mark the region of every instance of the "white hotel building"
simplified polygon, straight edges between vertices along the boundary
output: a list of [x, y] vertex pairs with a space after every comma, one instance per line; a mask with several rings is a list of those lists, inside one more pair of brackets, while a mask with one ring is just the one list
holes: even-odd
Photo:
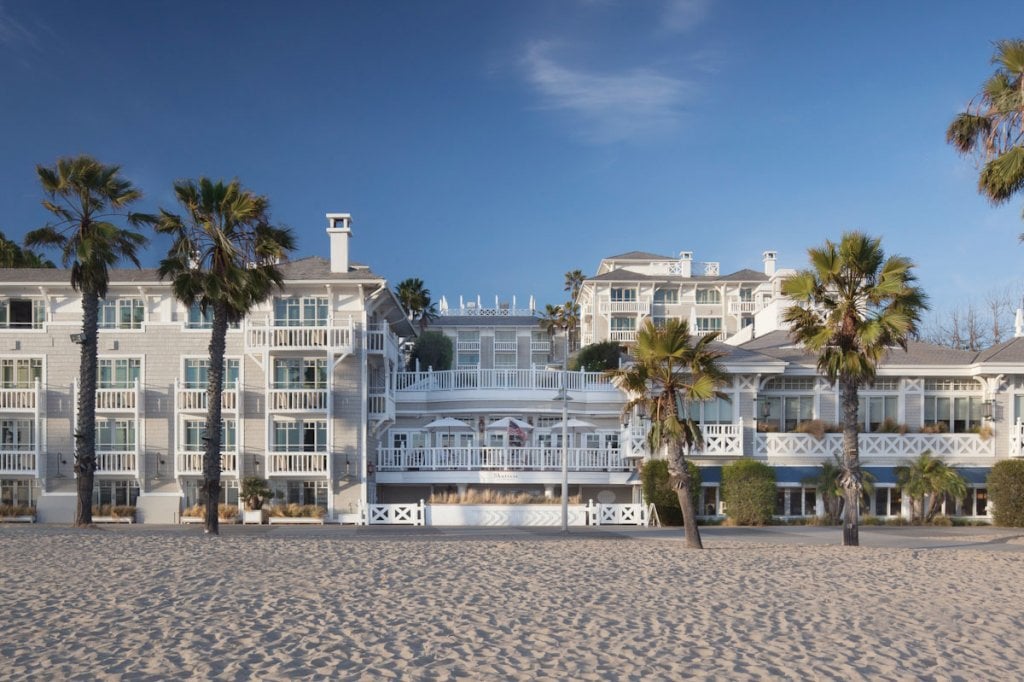
[[[321, 505], [330, 521], [358, 522], [369, 506], [416, 503], [434, 494], [484, 490], [559, 495], [563, 447], [559, 387], [566, 386], [572, 423], [566, 448], [571, 495], [604, 504], [640, 502], [637, 468], [648, 457], [642, 420], [622, 417], [623, 398], [602, 373], [561, 372], [563, 339], [548, 337], [532, 308], [470, 304], [447, 310], [430, 327], [451, 337], [455, 352], [452, 369], [407, 371], [399, 348], [415, 331], [383, 278], [349, 260], [350, 216], [329, 213], [330, 260], [312, 256], [282, 264], [286, 287], [228, 334], [228, 383], [225, 388], [224, 501], [236, 503], [239, 480], [252, 474], [268, 478], [280, 501]], [[676, 258], [635, 252], [604, 259], [580, 293], [582, 342], [615, 340], [628, 348], [643, 317], [683, 317], [697, 330], [723, 332], [729, 399], [706, 403], [698, 409], [706, 444], [694, 457], [704, 481], [700, 514], [713, 517], [723, 512], [719, 491], [722, 464], [748, 456], [776, 467], [779, 516], [807, 516], [821, 510], [815, 491], [801, 483], [841, 449], [841, 435], [798, 433], [802, 422], [839, 422], [838, 391], [815, 373], [814, 361], [779, 329], [781, 277], [774, 252], [765, 252], [761, 269], [721, 274], [717, 263], [695, 264], [689, 251]], [[102, 308], [97, 399], [97, 503], [134, 504], [139, 523], [174, 523], [199, 497], [209, 321], [176, 301], [154, 270], [117, 270]], [[987, 516], [984, 476], [998, 459], [1024, 456], [1024, 329], [1016, 338], [979, 354], [917, 343], [892, 353], [862, 398], [861, 462], [877, 479], [870, 510], [879, 517], [906, 514], [892, 468], [927, 449], [960, 468], [972, 488], [964, 503], [948, 502], [948, 514]], [[79, 353], [69, 336], [81, 329], [81, 305], [64, 270], [0, 269], [0, 503], [33, 504], [40, 522], [71, 522], [75, 497], [72, 438]], [[899, 424], [906, 433], [882, 433], [882, 424]]]

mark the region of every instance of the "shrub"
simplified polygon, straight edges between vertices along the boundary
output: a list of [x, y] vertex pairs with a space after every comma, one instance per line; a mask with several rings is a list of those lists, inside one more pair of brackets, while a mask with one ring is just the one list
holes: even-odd
[[771, 521], [775, 506], [777, 493], [774, 469], [766, 464], [749, 459], [742, 459], [722, 467], [722, 492], [723, 500], [726, 504], [727, 514], [737, 525], [766, 525]]
[[260, 510], [265, 502], [271, 499], [273, 494], [266, 480], [257, 476], [243, 478], [240, 488], [240, 498], [246, 509], [253, 510]]
[[995, 463], [987, 478], [987, 487], [989, 500], [993, 507], [993, 520], [996, 525], [1012, 527], [1024, 527], [1024, 460], [1006, 460]]
[[891, 417], [886, 417], [877, 427], [874, 432], [879, 433], [896, 434], [905, 435], [907, 432], [907, 426], [899, 423]]
[[413, 372], [416, 368], [416, 363], [418, 359], [420, 370], [431, 368], [436, 371], [442, 371], [451, 369], [453, 354], [453, 345], [451, 339], [442, 333], [435, 331], [425, 331], [418, 337], [411, 352], [408, 369]]
[[[682, 514], [677, 493], [671, 485], [667, 461], [663, 459], [652, 459], [644, 464], [640, 473], [644, 498], [647, 504], [654, 503], [660, 520], [663, 525], [677, 526], [683, 524]], [[699, 469], [691, 462], [687, 462], [690, 475], [690, 492], [695, 508], [698, 506], [701, 486], [701, 479]]]
[[29, 505], [0, 504], [0, 518], [5, 517], [28, 516], [34, 516], [36, 511], [34, 507]]
[[120, 518], [134, 518], [136, 509], [136, 506], [102, 504], [104, 505], [93, 506], [93, 512], [94, 516]]
[[301, 505], [294, 503], [290, 503], [285, 505], [277, 505], [270, 507], [269, 516], [277, 518], [323, 518], [326, 514], [326, 509], [317, 505]]
[[[222, 503], [218, 505], [218, 518], [221, 520], [233, 520], [237, 518], [239, 514], [239, 510], [237, 506]], [[198, 518], [205, 518], [206, 509], [204, 504], [196, 504], [186, 509], [182, 514], [183, 517]]]
[[815, 419], [802, 422], [797, 425], [794, 432], [807, 434], [812, 436], [819, 440], [823, 438], [826, 432], [826, 424], [820, 420]]
[[594, 372], [619, 368], [620, 350], [619, 343], [612, 341], [605, 341], [584, 346], [570, 361], [569, 369], [575, 371], [580, 370]]
[[934, 422], [936, 423], [926, 424], [922, 427], [921, 432], [927, 434], [947, 433], [949, 429], [947, 422]]

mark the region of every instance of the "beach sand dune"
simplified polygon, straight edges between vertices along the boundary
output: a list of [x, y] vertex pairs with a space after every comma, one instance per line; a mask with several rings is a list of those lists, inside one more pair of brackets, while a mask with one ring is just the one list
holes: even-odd
[[220, 539], [205, 538], [194, 529], [75, 530], [63, 528], [0, 528], [0, 664], [4, 679], [334, 678], [403, 679], [674, 679], [690, 677], [738, 680], [771, 677], [810, 679], [1007, 679], [1020, 677], [1024, 556], [967, 549], [932, 550], [757, 544], [711, 539], [705, 552], [686, 551], [679, 542], [581, 534], [564, 539], [524, 534], [420, 535], [315, 531], [284, 534], [227, 529]]

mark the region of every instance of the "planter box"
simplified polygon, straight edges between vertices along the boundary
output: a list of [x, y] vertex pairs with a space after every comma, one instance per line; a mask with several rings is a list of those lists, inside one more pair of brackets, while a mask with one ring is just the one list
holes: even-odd
[[340, 524], [345, 524], [358, 525], [363, 523], [362, 515], [356, 511], [352, 513], [341, 513], [337, 514], [337, 522]]
[[249, 510], [247, 509], [242, 511], [242, 520], [243, 524], [250, 524], [263, 525], [263, 510]]
[[0, 523], [35, 523], [35, 516], [6, 516], [4, 517], [0, 517]]
[[269, 520], [270, 525], [279, 524], [289, 524], [312, 525], [324, 525], [325, 521], [325, 518], [299, 517], [277, 517], [271, 516]]
[[[200, 524], [204, 522], [204, 518], [202, 517], [184, 516], [179, 519], [182, 524]], [[220, 519], [219, 522], [222, 525], [232, 525], [240, 523], [238, 517], [235, 517], [230, 519]]]
[[[527, 526], [536, 526], [557, 527], [561, 525], [561, 504], [521, 505], [447, 505], [431, 504], [426, 506], [426, 526], [502, 526], [506, 527]], [[570, 504], [568, 508], [568, 525], [576, 527], [587, 525], [587, 506], [580, 504]]]
[[92, 521], [95, 523], [120, 523], [133, 524], [135, 519], [129, 517], [97, 516], [93, 516]]

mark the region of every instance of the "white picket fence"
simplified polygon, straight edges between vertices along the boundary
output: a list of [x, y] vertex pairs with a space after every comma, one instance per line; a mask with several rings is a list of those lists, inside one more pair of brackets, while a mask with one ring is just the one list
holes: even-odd
[[[360, 525], [461, 526], [516, 527], [520, 526], [539, 527], [559, 526], [561, 522], [561, 507], [554, 504], [526, 505], [428, 505], [422, 499], [418, 503], [400, 504], [372, 504], [359, 508]], [[624, 525], [647, 526], [649, 522], [649, 511], [643, 504], [601, 504], [591, 500], [585, 505], [569, 505], [569, 526], [591, 526]]]

